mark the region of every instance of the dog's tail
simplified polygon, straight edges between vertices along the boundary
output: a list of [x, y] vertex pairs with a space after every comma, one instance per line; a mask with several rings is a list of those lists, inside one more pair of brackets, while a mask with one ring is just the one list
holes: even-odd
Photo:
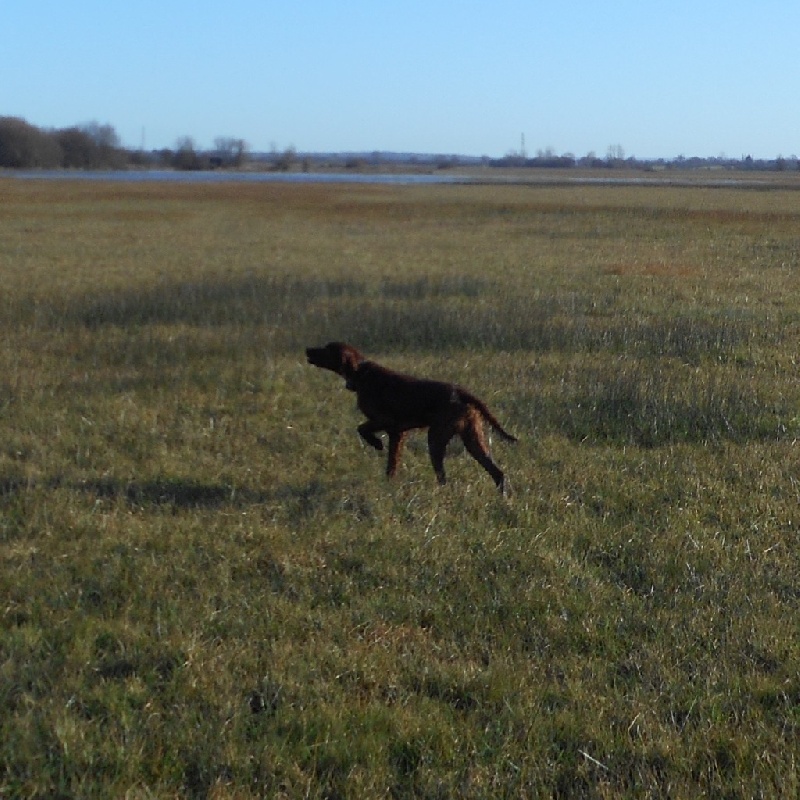
[[477, 409], [481, 415], [498, 434], [504, 439], [509, 442], [517, 442], [518, 438], [507, 432], [489, 409], [484, 402], [462, 388], [461, 393], [463, 402], [465, 402]]

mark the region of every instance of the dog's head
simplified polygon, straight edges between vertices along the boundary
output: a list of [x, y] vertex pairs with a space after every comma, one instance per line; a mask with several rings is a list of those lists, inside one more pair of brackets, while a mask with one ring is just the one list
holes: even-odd
[[361, 353], [353, 347], [347, 344], [339, 342], [331, 342], [324, 346], [317, 348], [306, 348], [306, 354], [308, 363], [320, 368], [329, 370], [345, 378], [349, 383], [354, 376], [359, 366], [364, 359]]

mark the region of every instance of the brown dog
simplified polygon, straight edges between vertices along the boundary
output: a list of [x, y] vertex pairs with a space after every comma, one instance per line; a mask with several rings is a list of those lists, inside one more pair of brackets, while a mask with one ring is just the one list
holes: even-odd
[[375, 434], [382, 431], [389, 435], [387, 475], [392, 478], [396, 471], [403, 442], [409, 430], [428, 427], [428, 445], [431, 460], [440, 485], [446, 483], [443, 461], [447, 444], [456, 435], [460, 436], [468, 452], [490, 475], [501, 492], [505, 493], [505, 474], [491, 459], [484, 434], [483, 419], [502, 437], [511, 443], [518, 440], [505, 431], [484, 403], [468, 391], [454, 384], [417, 378], [395, 372], [366, 359], [352, 346], [336, 341], [319, 348], [306, 348], [307, 361], [315, 366], [332, 371], [345, 378], [347, 389], [356, 392], [358, 407], [368, 419], [357, 428], [365, 442], [378, 450], [383, 450], [383, 443]]

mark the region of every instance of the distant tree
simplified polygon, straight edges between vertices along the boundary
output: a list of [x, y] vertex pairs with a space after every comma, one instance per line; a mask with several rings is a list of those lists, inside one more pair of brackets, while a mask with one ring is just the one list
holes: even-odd
[[296, 151], [293, 146], [289, 146], [282, 154], [275, 153], [273, 156], [273, 168], [277, 171], [285, 172], [290, 170], [297, 157]]
[[114, 127], [109, 124], [101, 124], [93, 121], [82, 125], [79, 128], [94, 141], [100, 152], [101, 165], [108, 167], [118, 167], [124, 164], [126, 159], [126, 153], [122, 146], [121, 140]]
[[568, 153], [558, 156], [553, 147], [548, 147], [543, 150], [538, 150], [537, 155], [534, 159], [530, 159], [526, 164], [528, 166], [550, 168], [570, 168], [575, 166], [576, 162], [574, 154]]
[[196, 149], [195, 142], [191, 136], [185, 136], [177, 139], [175, 152], [173, 156], [172, 164], [176, 169], [183, 170], [197, 170], [201, 169], [201, 161]]
[[498, 160], [497, 165], [503, 167], [522, 167], [527, 166], [527, 159], [524, 151], [520, 151], [510, 150], [503, 158]]
[[621, 145], [618, 144], [609, 146], [607, 153], [607, 161], [609, 166], [622, 166], [625, 160], [625, 151]]
[[100, 148], [112, 150], [121, 148], [121, 141], [116, 131], [112, 125], [108, 124], [101, 124], [95, 121], [92, 121], [78, 126], [81, 131], [85, 134]]
[[90, 136], [77, 127], [73, 127], [56, 131], [53, 135], [61, 147], [62, 151], [62, 166], [66, 168], [91, 169], [101, 166], [102, 161], [100, 148]]
[[127, 160], [130, 165], [138, 167], [144, 167], [151, 163], [151, 158], [150, 154], [146, 153], [142, 150], [136, 149], [127, 152]]
[[119, 138], [113, 126], [90, 122], [82, 125], [55, 131], [53, 135], [59, 143], [63, 151], [62, 166], [68, 168], [91, 169], [122, 167], [125, 163], [127, 157], [121, 147]]
[[157, 162], [161, 167], [169, 167], [173, 165], [175, 153], [167, 147], [156, 152], [155, 154]]
[[244, 140], [231, 137], [217, 137], [214, 141], [215, 154], [220, 160], [222, 166], [231, 166], [240, 167], [245, 163], [248, 146]]
[[55, 138], [20, 118], [12, 117], [0, 117], [0, 167], [13, 168], [54, 168], [60, 166], [62, 158], [61, 148]]
[[437, 170], [444, 170], [459, 166], [458, 165], [459, 161], [457, 155], [452, 155], [448, 156], [440, 153], [435, 160], [435, 165]]
[[606, 166], [606, 162], [602, 158], [598, 157], [595, 151], [589, 151], [586, 156], [582, 157], [578, 162], [580, 166], [592, 168], [602, 168]]

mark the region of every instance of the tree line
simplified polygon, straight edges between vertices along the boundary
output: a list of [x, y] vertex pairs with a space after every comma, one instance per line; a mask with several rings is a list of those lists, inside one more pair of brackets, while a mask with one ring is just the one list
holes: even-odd
[[120, 168], [127, 164], [130, 155], [121, 147], [119, 138], [113, 127], [94, 122], [62, 129], [44, 130], [30, 124], [23, 119], [14, 117], [0, 117], [0, 167], [13, 168], [77, 168], [81, 169]]
[[26, 169], [124, 169], [131, 166], [150, 167], [154, 166], [186, 170], [195, 170], [242, 166], [246, 158], [248, 148], [244, 140], [231, 137], [218, 137], [215, 141], [215, 150], [205, 152], [198, 150], [191, 137], [181, 137], [173, 149], [165, 149], [147, 153], [124, 148], [116, 131], [111, 125], [92, 122], [61, 129], [43, 129], [30, 124], [21, 117], [0, 117], [0, 168]]
[[[23, 169], [91, 169], [162, 168], [185, 170], [204, 170], [222, 168], [240, 168], [250, 161], [258, 168], [276, 171], [299, 169], [306, 171], [343, 166], [347, 171], [374, 168], [385, 161], [377, 153], [369, 160], [351, 155], [342, 162], [334, 155], [298, 154], [292, 146], [281, 152], [274, 150], [268, 154], [250, 154], [246, 141], [232, 137], [216, 137], [212, 150], [200, 150], [190, 135], [179, 138], [174, 147], [147, 152], [125, 148], [113, 126], [92, 122], [61, 129], [41, 129], [18, 117], [0, 116], [0, 168]], [[456, 156], [425, 157], [411, 154], [393, 156], [390, 164], [414, 167], [434, 163], [436, 170], [479, 162], [490, 167], [537, 168], [609, 168], [646, 170], [663, 169], [800, 170], [800, 159], [794, 156], [763, 160], [745, 156], [739, 159], [725, 157], [642, 160], [626, 156], [620, 144], [609, 147], [606, 158], [597, 157], [595, 153], [579, 158], [570, 153], [559, 155], [551, 148], [538, 151], [535, 157], [529, 157], [525, 151], [511, 152], [501, 158], [466, 159]]]
[[690, 157], [680, 156], [669, 159], [638, 159], [634, 157], [626, 157], [624, 150], [620, 145], [609, 146], [606, 158], [598, 157], [593, 151], [580, 158], [571, 153], [559, 155], [550, 148], [538, 151], [536, 156], [530, 157], [524, 152], [511, 151], [501, 158], [488, 160], [488, 165], [494, 167], [535, 168], [547, 168], [569, 169], [573, 168], [596, 169], [608, 168], [641, 170], [645, 171], [674, 169], [685, 170], [715, 170], [776, 171], [800, 170], [800, 160], [795, 154], [784, 158], [781, 154], [774, 159], [754, 159], [750, 154], [739, 158], [727, 157], [723, 155], [716, 157]]

